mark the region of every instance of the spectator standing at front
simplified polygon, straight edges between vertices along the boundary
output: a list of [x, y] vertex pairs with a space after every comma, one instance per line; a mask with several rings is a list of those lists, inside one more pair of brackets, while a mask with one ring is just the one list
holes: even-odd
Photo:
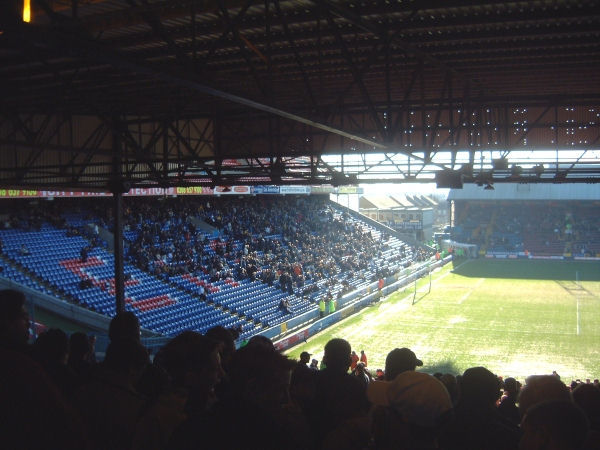
[[314, 385], [315, 371], [309, 368], [307, 364], [310, 360], [311, 354], [305, 351], [300, 354], [300, 359], [293, 370], [291, 375], [290, 388], [290, 396], [295, 403], [306, 413], [314, 399]]
[[498, 377], [484, 367], [474, 367], [466, 370], [462, 377], [460, 385], [460, 398], [455, 409], [455, 417], [444, 429], [440, 438], [441, 447], [448, 450], [517, 450], [520, 437], [520, 429], [501, 416], [495, 404], [500, 396], [500, 385]]
[[509, 377], [504, 380], [504, 395], [498, 407], [498, 409], [501, 415], [512, 423], [517, 426], [520, 424], [520, 415], [516, 403], [519, 391], [519, 386], [517, 381], [513, 377]]
[[287, 358], [275, 350], [268, 340], [257, 339], [235, 352], [229, 367], [229, 381], [228, 389], [214, 406], [198, 420], [188, 421], [175, 431], [169, 445], [170, 449], [182, 450], [203, 448], [220, 449], [303, 450], [308, 448], [308, 428], [300, 411], [289, 404], [289, 386], [291, 371], [296, 367], [296, 362]]
[[360, 359], [359, 358], [355, 351], [352, 351], [351, 356], [351, 363], [350, 370], [353, 371], [355, 370]]
[[319, 370], [319, 366], [318, 365], [319, 361], [316, 359], [312, 359], [310, 364], [309, 368], [314, 371], [318, 371]]
[[364, 364], [365, 367], [369, 366], [368, 365], [368, 361], [367, 356], [364, 351], [365, 350], [361, 350], [360, 362]]
[[219, 350], [222, 343], [192, 331], [185, 331], [169, 341], [162, 349], [155, 362], [167, 375], [169, 381], [151, 407], [138, 422], [132, 448], [147, 450], [160, 450], [166, 448], [173, 433], [186, 419], [193, 423], [204, 415], [208, 409], [216, 402], [214, 388], [223, 375]]
[[371, 377], [366, 368], [364, 364], [365, 363], [359, 362], [356, 367], [352, 374], [353, 375], [360, 381], [364, 388], [366, 390], [368, 386], [371, 381]]
[[333, 298], [329, 298], [328, 303], [328, 313], [331, 314], [335, 312], [336, 310], [335, 300]]
[[29, 318], [25, 305], [25, 296], [21, 291], [0, 289], [0, 367], [0, 440], [3, 444], [3, 448], [19, 448], [28, 449], [41, 448], [71, 450], [86, 448], [80, 424], [65, 399], [41, 367], [28, 356]]
[[413, 351], [407, 348], [396, 348], [388, 353], [385, 363], [385, 379], [388, 381], [392, 381], [398, 374], [408, 371], [415, 371], [416, 367], [423, 366], [423, 362], [419, 359], [418, 359]]
[[372, 438], [377, 450], [396, 450], [439, 449], [438, 436], [441, 427], [451, 416], [452, 405], [449, 394], [442, 383], [434, 377], [424, 373], [409, 370], [401, 373], [391, 381], [374, 381], [369, 384], [367, 392], [368, 397], [375, 407], [372, 411]]
[[326, 314], [326, 307], [325, 300], [322, 296], [321, 299], [319, 301], [319, 313], [321, 318], [325, 316]]
[[[358, 444], [362, 435], [361, 431], [365, 430], [368, 441], [368, 421], [366, 416], [369, 406], [365, 390], [357, 378], [347, 373], [351, 362], [351, 346], [345, 339], [335, 338], [326, 343], [323, 360], [326, 365], [324, 369], [316, 373], [314, 404], [309, 410], [309, 422], [313, 431], [316, 449], [322, 448], [323, 442], [341, 439], [345, 440], [352, 438]], [[340, 445], [338, 448], [347, 448]]]

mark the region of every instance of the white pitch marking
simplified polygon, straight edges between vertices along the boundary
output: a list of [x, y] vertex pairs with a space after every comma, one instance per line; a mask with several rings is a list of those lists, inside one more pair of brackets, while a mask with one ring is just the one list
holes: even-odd
[[458, 304], [462, 304], [470, 295], [472, 291], [468, 291], [470, 292], [465, 293], [460, 299], [458, 303]]
[[480, 278], [473, 287], [472, 289], [471, 289], [466, 293], [459, 299], [458, 304], [462, 304], [470, 295], [473, 291], [474, 290], [480, 287], [481, 285], [485, 280], [485, 278]]
[[577, 307], [576, 311], [577, 325], [577, 335], [580, 335], [580, 321], [579, 302], [579, 295], [577, 295]]

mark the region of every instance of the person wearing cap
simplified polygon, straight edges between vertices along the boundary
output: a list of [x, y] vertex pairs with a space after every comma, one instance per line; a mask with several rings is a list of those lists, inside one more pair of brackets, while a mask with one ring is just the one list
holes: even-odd
[[423, 366], [423, 362], [419, 359], [418, 359], [413, 351], [407, 348], [396, 348], [388, 353], [385, 363], [385, 378], [387, 381], [391, 381], [395, 379], [397, 375], [407, 371], [414, 371], [418, 367]]
[[369, 400], [375, 407], [372, 412], [372, 437], [378, 450], [431, 449], [438, 448], [438, 434], [441, 427], [452, 414], [452, 404], [448, 393], [444, 385], [434, 377], [428, 374], [409, 370], [399, 374], [392, 380], [371, 382], [367, 389], [367, 395]]

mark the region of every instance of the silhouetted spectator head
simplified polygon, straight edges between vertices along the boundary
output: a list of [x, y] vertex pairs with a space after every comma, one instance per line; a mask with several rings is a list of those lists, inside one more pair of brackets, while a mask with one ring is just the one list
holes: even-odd
[[509, 377], [507, 377], [504, 381], [504, 392], [508, 395], [512, 397], [516, 397], [519, 391], [519, 385], [515, 378]]
[[498, 377], [484, 367], [474, 367], [466, 370], [463, 374], [460, 387], [461, 396], [459, 402], [464, 402], [470, 405], [493, 406], [500, 396], [500, 383]]
[[25, 297], [23, 293], [12, 289], [0, 290], [0, 344], [12, 348], [21, 348], [25, 347], [29, 338], [29, 316], [25, 308]]
[[452, 404], [447, 389], [438, 379], [426, 373], [411, 371], [407, 371], [398, 375], [391, 381], [374, 381], [367, 387], [367, 395], [372, 404], [382, 406], [390, 407], [400, 414], [405, 422], [423, 427], [434, 427], [439, 424], [438, 421], [444, 414], [452, 409]]
[[234, 396], [239, 396], [245, 400], [269, 410], [277, 409], [289, 402], [289, 391], [290, 375], [297, 363], [271, 348], [261, 345], [249, 345], [240, 349], [235, 353], [229, 373], [232, 392]]
[[274, 349], [274, 345], [270, 339], [264, 336], [260, 335], [255, 335], [250, 338], [246, 346], [256, 346], [263, 347], [269, 349]]
[[340, 371], [347, 372], [347, 371], [351, 364], [351, 346], [346, 340], [339, 338], [333, 338], [324, 346], [324, 355], [323, 360], [327, 368], [336, 371]]
[[109, 337], [111, 341], [126, 339], [132, 339], [140, 342], [140, 325], [139, 320], [133, 312], [129, 311], [124, 311], [116, 314], [110, 322], [109, 329]]
[[450, 396], [453, 405], [455, 406], [458, 401], [459, 397], [459, 392], [457, 380], [455, 376], [447, 373], [448, 374], [443, 374], [440, 378], [440, 380], [447, 390]]
[[160, 363], [168, 374], [174, 386], [192, 389], [205, 389], [207, 393], [216, 385], [223, 373], [221, 366], [219, 351], [219, 342], [199, 333], [191, 331], [185, 331], [169, 341], [161, 350]]
[[75, 332], [70, 335], [69, 341], [69, 362], [74, 361], [83, 361], [88, 359], [91, 348], [88, 336], [81, 332]]
[[386, 380], [391, 381], [399, 374], [406, 371], [414, 371], [418, 365], [422, 367], [423, 363], [420, 359], [418, 359], [413, 351], [407, 348], [396, 348], [388, 353], [385, 363], [385, 376]]
[[222, 326], [215, 326], [206, 331], [205, 336], [213, 340], [221, 343], [220, 353], [221, 359], [221, 363], [224, 368], [228, 367], [235, 351], [236, 350], [234, 337], [230, 329], [228, 329]]
[[117, 339], [110, 342], [107, 348], [104, 362], [106, 367], [113, 371], [127, 376], [133, 381], [137, 381], [149, 361], [148, 353], [146, 349], [138, 340], [132, 339]]
[[537, 450], [541, 449], [556, 450], [581, 450], [588, 436], [589, 424], [582, 410], [570, 401], [550, 401], [539, 403], [531, 407], [524, 416], [522, 423], [523, 434], [519, 446], [519, 450]]
[[586, 415], [590, 423], [591, 428], [597, 431], [600, 431], [600, 390], [592, 384], [585, 384], [581, 384], [572, 391], [573, 402], [582, 409]]
[[300, 355], [300, 363], [305, 364], [307, 364], [310, 360], [311, 354], [305, 351], [302, 351]]
[[377, 406], [372, 413], [372, 435], [378, 448], [391, 449], [437, 448], [436, 443], [437, 433], [452, 415], [452, 405], [450, 397], [445, 387], [439, 380], [432, 376], [421, 372], [405, 371], [396, 376], [393, 381], [374, 381], [368, 385], [367, 395], [372, 404]]
[[66, 365], [69, 352], [69, 340], [65, 332], [59, 329], [49, 329], [39, 335], [33, 346], [32, 351], [33, 358], [45, 366], [52, 364], [59, 364]]
[[529, 409], [536, 404], [547, 401], [571, 401], [572, 399], [568, 388], [559, 378], [553, 375], [534, 375], [527, 378], [525, 386], [523, 386], [518, 397], [519, 407], [519, 412], [522, 418]]

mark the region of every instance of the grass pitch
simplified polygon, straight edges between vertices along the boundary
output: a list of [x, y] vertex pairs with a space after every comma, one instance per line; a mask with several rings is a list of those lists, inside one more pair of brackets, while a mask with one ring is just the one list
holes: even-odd
[[289, 356], [297, 359], [301, 351], [307, 351], [320, 361], [325, 343], [334, 336], [347, 339], [358, 354], [363, 348], [368, 357], [370, 369], [383, 368], [386, 354], [395, 347], [409, 347], [424, 361], [421, 371], [460, 374], [469, 367], [484, 366], [502, 377], [512, 376], [522, 381], [530, 374], [549, 374], [555, 369], [568, 384], [572, 379], [600, 378], [600, 262], [586, 262], [535, 260], [490, 260], [478, 259], [447, 265], [433, 274], [431, 292], [426, 294], [428, 281], [422, 281], [413, 306], [413, 288], [396, 292], [384, 300], [336, 324], [288, 351]]

